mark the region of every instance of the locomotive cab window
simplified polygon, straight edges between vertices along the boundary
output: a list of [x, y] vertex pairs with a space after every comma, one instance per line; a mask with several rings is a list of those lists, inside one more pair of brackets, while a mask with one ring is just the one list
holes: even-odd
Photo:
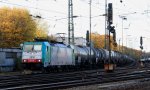
[[40, 45], [34, 45], [34, 51], [41, 51], [42, 46]]
[[31, 51], [33, 47], [33, 45], [25, 45], [24, 47], [24, 51]]
[[42, 47], [41, 45], [25, 45], [24, 47], [24, 51], [41, 51]]

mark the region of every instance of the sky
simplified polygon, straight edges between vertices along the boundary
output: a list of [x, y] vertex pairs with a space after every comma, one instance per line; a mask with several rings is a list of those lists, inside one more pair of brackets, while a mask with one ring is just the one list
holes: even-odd
[[[91, 27], [92, 32], [96, 32], [100, 34], [105, 34], [105, 17], [101, 15], [105, 14], [105, 2], [114, 4], [113, 5], [113, 25], [115, 26], [117, 37], [116, 35], [118, 45], [120, 40], [120, 45], [121, 45], [123, 40], [124, 46], [134, 48], [139, 50], [140, 42], [140, 36], [144, 37], [143, 39], [143, 43], [144, 51], [150, 52], [150, 47], [148, 47], [150, 44], [150, 0], [122, 0], [122, 4], [119, 0], [92, 0], [92, 29]], [[66, 33], [66, 37], [68, 34], [68, 19], [67, 21], [68, 13], [68, 0], [0, 0], [0, 7], [4, 7], [5, 6], [10, 7], [14, 7], [25, 8], [34, 16], [39, 15], [43, 18], [42, 21], [47, 23], [49, 32], [49, 36], [51, 34], [62, 33]], [[76, 37], [85, 37], [87, 29], [88, 31], [89, 29], [89, 0], [73, 0], [73, 14], [78, 17], [74, 19], [74, 32]], [[127, 20], [124, 20], [121, 18], [122, 16], [127, 18]], [[123, 39], [122, 38], [122, 30], [123, 32]]]

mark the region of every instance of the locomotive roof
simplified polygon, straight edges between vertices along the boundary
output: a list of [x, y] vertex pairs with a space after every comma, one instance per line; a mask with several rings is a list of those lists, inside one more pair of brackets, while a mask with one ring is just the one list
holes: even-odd
[[52, 46], [65, 47], [66, 47], [68, 46], [62, 43], [50, 43], [46, 41], [42, 42], [24, 42], [24, 44], [46, 44], [47, 46], [51, 45]]
[[67, 47], [67, 45], [60, 43], [50, 43], [50, 45], [54, 46], [63, 47]]

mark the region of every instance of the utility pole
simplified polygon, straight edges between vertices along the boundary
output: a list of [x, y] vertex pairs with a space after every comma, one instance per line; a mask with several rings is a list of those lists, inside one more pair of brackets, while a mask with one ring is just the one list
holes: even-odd
[[90, 0], [89, 5], [89, 24], [90, 36], [89, 34], [90, 38], [90, 62], [91, 60], [91, 6], [92, 0]]
[[104, 48], [107, 49], [108, 49], [107, 46], [107, 37], [108, 33], [107, 28], [107, 18], [108, 14], [107, 13], [107, 0], [105, 0], [105, 44]]
[[128, 19], [125, 17], [127, 16], [120, 15], [118, 16], [122, 19], [122, 54], [124, 50], [123, 49], [124, 43], [123, 45], [124, 40], [123, 33], [124, 26], [123, 25], [124, 22], [123, 21]]
[[68, 0], [68, 42], [69, 46], [70, 44], [74, 45], [74, 28], [73, 15], [73, 4], [72, 0]]
[[120, 38], [119, 40], [119, 52], [120, 50]]

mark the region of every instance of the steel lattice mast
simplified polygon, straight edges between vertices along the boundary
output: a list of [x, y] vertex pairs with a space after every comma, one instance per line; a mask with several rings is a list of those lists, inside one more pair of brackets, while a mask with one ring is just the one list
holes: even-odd
[[68, 0], [68, 44], [71, 45], [69, 44], [74, 44], [74, 28], [73, 15], [73, 5], [72, 0]]

